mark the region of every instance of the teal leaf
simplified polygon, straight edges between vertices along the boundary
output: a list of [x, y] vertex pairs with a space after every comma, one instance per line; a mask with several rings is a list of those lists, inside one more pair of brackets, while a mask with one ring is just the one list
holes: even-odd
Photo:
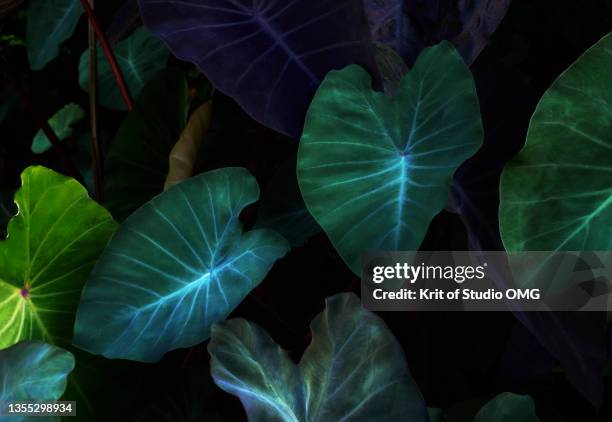
[[188, 87], [184, 73], [178, 69], [170, 68], [161, 72], [148, 83], [134, 103], [134, 108], [124, 119], [112, 143], [105, 162], [103, 189], [103, 203], [118, 221], [122, 221], [129, 215], [156, 195], [162, 192], [169, 168], [168, 159], [170, 153], [177, 141], [187, 121], [188, 97]]
[[241, 210], [258, 199], [259, 189], [255, 178], [243, 168], [226, 168], [202, 174], [184, 181], [158, 196], [131, 215], [120, 227], [101, 257], [83, 291], [75, 323], [74, 344], [88, 351], [112, 358], [122, 358], [149, 362], [156, 361], [167, 351], [200, 343], [209, 337], [212, 324], [223, 320], [265, 276], [276, 260], [290, 249], [285, 239], [270, 230], [254, 230], [243, 234], [239, 216]]
[[511, 251], [533, 250], [537, 251], [554, 250], [612, 250], [612, 244], [612, 140], [612, 76], [608, 71], [612, 66], [612, 33], [606, 36], [589, 49], [557, 79], [542, 97], [531, 120], [524, 149], [504, 168], [501, 181], [500, 226], [504, 246]]
[[[0, 351], [0, 403], [25, 401], [59, 400], [66, 388], [68, 374], [74, 369], [75, 359], [71, 353], [57, 347], [39, 341], [24, 341]], [[11, 421], [17, 421], [28, 420], [28, 417], [11, 417]]]
[[340, 71], [331, 71], [321, 85], [309, 109], [299, 149], [297, 173], [301, 191], [308, 209], [327, 234], [337, 250], [351, 269], [358, 275], [361, 270], [361, 253], [367, 250], [418, 250], [433, 217], [445, 207], [452, 176], [459, 165], [476, 152], [482, 144], [483, 133], [478, 100], [472, 75], [455, 49], [447, 41], [423, 51], [412, 70], [402, 79], [397, 95], [390, 97], [372, 90], [370, 77], [360, 66], [352, 65]]
[[220, 388], [239, 397], [243, 404], [251, 421], [295, 421], [304, 422], [327, 421], [391, 421], [404, 420], [413, 422], [428, 421], [427, 409], [406, 364], [402, 349], [379, 316], [362, 309], [358, 298], [352, 294], [340, 294], [327, 299], [325, 310], [314, 319], [311, 325], [313, 339], [297, 366], [263, 329], [242, 319], [231, 320], [215, 326], [208, 349], [211, 356], [211, 372], [215, 381]]
[[[138, 97], [146, 84], [150, 80], [161, 70], [165, 68], [169, 53], [163, 42], [153, 36], [145, 29], [141, 27], [126, 39], [113, 46], [113, 52], [123, 75], [131, 95], [134, 98]], [[97, 49], [98, 71], [98, 92], [100, 104], [105, 107], [116, 110], [126, 110], [127, 108], [119, 89], [111, 68], [101, 49]], [[84, 91], [89, 92], [89, 52], [87, 49], [81, 56], [79, 66], [79, 84]]]
[[483, 406], [474, 418], [474, 422], [539, 422], [539, 418], [536, 416], [534, 400], [528, 395], [519, 395], [506, 392], [500, 394]]
[[59, 55], [61, 43], [68, 39], [73, 33], [83, 10], [79, 0], [30, 0], [27, 13], [28, 17], [26, 35], [27, 50], [32, 70], [41, 70], [52, 60]]
[[[68, 138], [72, 135], [73, 131], [72, 125], [83, 119], [86, 115], [84, 110], [78, 105], [73, 103], [69, 103], [53, 115], [48, 121], [49, 125], [57, 136], [59, 140], [64, 140]], [[52, 145], [47, 137], [42, 130], [39, 130], [33, 140], [31, 147], [32, 153], [40, 154], [45, 152], [50, 149]]]

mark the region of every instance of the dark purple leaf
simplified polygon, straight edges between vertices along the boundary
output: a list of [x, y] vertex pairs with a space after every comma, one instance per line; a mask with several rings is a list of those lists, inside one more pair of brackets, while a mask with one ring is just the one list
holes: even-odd
[[472, 68], [479, 96], [485, 136], [482, 148], [459, 168], [455, 174], [449, 197], [449, 208], [460, 215], [466, 224], [468, 231], [470, 250], [503, 250], [498, 223], [499, 191], [499, 182], [502, 171], [507, 162], [515, 156], [524, 144], [530, 118], [536, 106], [536, 96], [529, 85], [521, 75], [495, 62], [479, 61]]
[[112, 20], [106, 31], [106, 35], [109, 41], [113, 44], [115, 44], [123, 39], [134, 29], [141, 24], [140, 19], [140, 14], [137, 0], [126, 0], [124, 4], [119, 8], [117, 10], [113, 16]]
[[576, 389], [597, 408], [602, 404], [604, 390], [603, 375], [607, 359], [606, 352], [607, 347], [606, 340], [607, 321], [605, 312], [528, 312], [514, 314], [529, 330], [547, 350], [550, 354], [556, 358], [563, 369], [567, 378]]
[[360, 0], [210, 0], [205, 2], [200, 0], [167, 1], [157, 0], [139, 0], [142, 16], [146, 26], [155, 34], [164, 40], [178, 58], [195, 63], [219, 90], [234, 98], [253, 118], [276, 130], [294, 137], [300, 137], [307, 108], [320, 82], [328, 71], [356, 63], [371, 71], [375, 71], [374, 55], [365, 14]]
[[505, 14], [511, 0], [363, 0], [374, 41], [383, 43], [392, 47], [411, 65], [423, 48], [436, 44], [443, 40], [449, 40], [455, 45], [468, 64], [472, 64], [485, 46], [491, 34], [495, 31]]

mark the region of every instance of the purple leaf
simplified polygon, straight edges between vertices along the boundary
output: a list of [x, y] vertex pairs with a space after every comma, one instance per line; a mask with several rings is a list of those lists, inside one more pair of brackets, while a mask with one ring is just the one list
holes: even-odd
[[210, 0], [205, 2], [200, 0], [167, 1], [157, 0], [139, 0], [142, 16], [146, 26], [155, 34], [164, 40], [178, 58], [195, 63], [219, 90], [232, 97], [255, 119], [267, 126], [296, 138], [300, 136], [307, 108], [320, 82], [328, 71], [356, 63], [370, 70], [376, 69], [369, 31], [361, 0]]
[[114, 14], [111, 22], [106, 31], [107, 39], [113, 44], [115, 44], [123, 39], [132, 31], [141, 24], [140, 19], [140, 14], [137, 0], [126, 0], [124, 4], [120, 7], [117, 10]]
[[374, 41], [383, 43], [392, 47], [411, 65], [423, 48], [436, 44], [443, 40], [450, 40], [463, 56], [467, 64], [473, 63], [487, 43], [489, 36], [496, 30], [507, 10], [511, 0], [363, 0]]
[[529, 121], [537, 103], [537, 97], [528, 82], [519, 74], [494, 61], [479, 60], [472, 68], [480, 101], [485, 136], [483, 146], [475, 155], [462, 164], [455, 174], [449, 195], [448, 208], [461, 216], [468, 230], [469, 244], [471, 250], [503, 250], [499, 228], [498, 216], [499, 200], [499, 184], [501, 173], [506, 163], [518, 153], [525, 142]]

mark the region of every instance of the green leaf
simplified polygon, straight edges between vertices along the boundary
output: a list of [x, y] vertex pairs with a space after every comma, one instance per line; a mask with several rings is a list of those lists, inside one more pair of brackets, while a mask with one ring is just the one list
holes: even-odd
[[428, 421], [427, 409], [406, 364], [402, 349], [384, 323], [378, 316], [361, 308], [358, 298], [352, 294], [340, 294], [327, 299], [325, 310], [314, 319], [311, 325], [313, 339], [297, 366], [263, 329], [242, 319], [235, 319], [215, 326], [208, 349], [211, 356], [211, 372], [215, 381], [220, 388], [239, 397], [252, 421], [298, 421], [303, 422], [326, 421]]
[[432, 219], [445, 206], [452, 175], [461, 163], [474, 154], [482, 144], [483, 132], [478, 101], [472, 76], [461, 57], [447, 41], [423, 51], [412, 70], [402, 79], [398, 94], [392, 98], [372, 90], [370, 77], [365, 70], [355, 65], [327, 74], [309, 108], [298, 156], [298, 178], [301, 191], [309, 210], [328, 235], [336, 249], [354, 272], [360, 274], [362, 252], [366, 250], [418, 250]]
[[554, 82], [541, 99], [531, 120], [525, 147], [504, 169], [501, 181], [500, 226], [505, 248], [510, 251], [533, 250], [610, 250], [612, 246], [610, 223], [612, 219], [612, 89], [612, 76], [608, 71], [612, 66], [612, 34], [609, 34], [589, 49]]
[[[48, 121], [51, 128], [60, 140], [64, 140], [68, 138], [72, 135], [73, 131], [72, 125], [85, 117], [85, 111], [78, 105], [73, 103], [69, 103], [53, 115]], [[35, 136], [32, 143], [31, 149], [33, 153], [40, 154], [45, 152], [51, 148], [52, 144], [42, 130], [39, 130]]]
[[[138, 97], [145, 86], [159, 71], [165, 68], [169, 53], [163, 42], [153, 36], [142, 27], [135, 31], [131, 36], [115, 45], [113, 51], [130, 93], [133, 98]], [[109, 64], [101, 48], [97, 48], [98, 70], [98, 92], [100, 104], [105, 107], [116, 110], [126, 110], [127, 108]], [[79, 83], [82, 89], [89, 93], [89, 49], [81, 55], [79, 66]]]
[[46, 341], [59, 346], [70, 345], [74, 315], [83, 285], [96, 260], [116, 228], [116, 224], [106, 210], [90, 199], [85, 189], [75, 180], [43, 167], [35, 166], [26, 168], [21, 176], [22, 186], [14, 196], [19, 212], [8, 224], [8, 238], [0, 243], [0, 348], [9, 346], [22, 340], [37, 339]]
[[255, 178], [242, 168], [224, 168], [193, 177], [173, 187], [140, 208], [123, 223], [101, 257], [84, 289], [75, 324], [74, 344], [80, 348], [112, 358], [121, 358], [150, 362], [159, 360], [167, 351], [200, 343], [209, 337], [211, 325], [224, 319], [265, 276], [276, 260], [290, 249], [285, 239], [270, 230], [255, 230], [244, 233], [238, 217], [242, 209], [257, 200], [260, 192]]
[[[0, 403], [19, 401], [59, 400], [66, 388], [68, 374], [74, 369], [75, 359], [71, 353], [57, 347], [39, 341], [28, 341], [19, 343], [0, 351]], [[12, 418], [9, 420], [25, 420], [29, 418]]]
[[188, 103], [188, 86], [183, 72], [177, 69], [167, 69], [150, 81], [136, 101], [133, 109], [125, 118], [113, 141], [105, 163], [105, 176], [103, 190], [104, 205], [110, 210], [114, 217], [121, 221], [146, 202], [162, 191], [168, 171], [168, 157], [186, 123]]
[[483, 406], [474, 418], [474, 422], [539, 422], [539, 418], [535, 415], [535, 405], [533, 399], [527, 395], [518, 395], [508, 392], [500, 394]]
[[59, 55], [61, 43], [70, 38], [75, 29], [83, 10], [79, 0], [30, 0], [27, 13], [28, 17], [26, 35], [26, 40], [29, 60], [32, 70], [41, 70], [52, 60]]

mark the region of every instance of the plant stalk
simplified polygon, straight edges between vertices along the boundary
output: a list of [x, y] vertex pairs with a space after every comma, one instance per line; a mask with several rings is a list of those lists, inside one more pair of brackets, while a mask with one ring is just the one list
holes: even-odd
[[88, 0], [80, 0], [90, 23], [100, 44], [105, 56], [108, 61], [122, 96], [126, 104], [128, 111], [131, 111], [133, 107], [132, 99], [120, 68], [117, 63], [116, 59], [108, 41], [97, 20], [90, 4]]

